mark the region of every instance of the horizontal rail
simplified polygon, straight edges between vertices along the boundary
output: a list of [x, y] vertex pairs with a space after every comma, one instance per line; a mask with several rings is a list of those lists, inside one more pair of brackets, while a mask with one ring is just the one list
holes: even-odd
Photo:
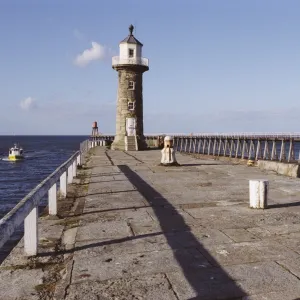
[[[226, 138], [261, 138], [269, 138], [288, 139], [293, 138], [299, 140], [300, 140], [300, 133], [258, 133], [260, 132], [252, 133], [247, 132], [243, 133], [195, 133], [191, 134], [181, 133], [160, 133], [146, 134], [144, 135], [146, 139], [149, 138], [155, 138], [168, 135], [176, 137], [181, 137], [192, 138], [197, 137]], [[91, 136], [90, 139], [91, 140], [97, 139], [102, 140], [113, 140], [115, 136], [116, 135], [110, 134], [103, 134], [101, 135], [95, 136]]]
[[57, 215], [57, 182], [60, 181], [60, 193], [61, 197], [66, 197], [67, 191], [67, 184], [72, 183], [73, 179], [77, 174], [77, 166], [81, 164], [82, 158], [82, 154], [90, 149], [88, 141], [85, 141], [80, 144], [80, 151], [75, 152], [69, 159], [60, 166], [50, 175], [39, 184], [26, 196], [9, 212], [0, 220], [0, 249], [12, 235], [20, 225], [24, 222], [24, 242], [25, 254], [30, 256], [32, 255], [36, 255], [38, 250], [38, 240], [37, 231], [38, 221], [37, 223], [38, 215], [38, 207], [41, 199], [48, 193], [48, 199], [49, 215]]

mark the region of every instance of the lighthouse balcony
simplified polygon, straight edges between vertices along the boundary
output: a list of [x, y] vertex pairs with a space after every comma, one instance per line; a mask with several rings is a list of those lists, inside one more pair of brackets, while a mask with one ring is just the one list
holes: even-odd
[[125, 65], [135, 65], [149, 67], [149, 60], [146, 58], [141, 57], [123, 58], [119, 56], [116, 56], [112, 57], [112, 66], [115, 67]]

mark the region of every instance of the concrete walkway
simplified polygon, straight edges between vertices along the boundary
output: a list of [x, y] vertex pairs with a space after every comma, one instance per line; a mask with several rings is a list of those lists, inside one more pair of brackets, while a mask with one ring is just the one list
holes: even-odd
[[[41, 250], [39, 257], [31, 259], [32, 267], [27, 268], [29, 261], [22, 257], [22, 241], [0, 267], [0, 299], [65, 299], [69, 300], [108, 299], [254, 299], [290, 300], [300, 298], [300, 180], [263, 172], [255, 168], [210, 160], [199, 160], [189, 156], [177, 155], [180, 167], [159, 167], [160, 151], [130, 152], [106, 151], [98, 146], [87, 164], [89, 175], [75, 186], [82, 191], [68, 205], [64, 204], [66, 215], [53, 220], [46, 217], [41, 219], [41, 239], [55, 243]], [[248, 209], [249, 196], [248, 179], [270, 179], [270, 208], [264, 211]], [[88, 189], [83, 193], [81, 187], [86, 187], [89, 180]]]

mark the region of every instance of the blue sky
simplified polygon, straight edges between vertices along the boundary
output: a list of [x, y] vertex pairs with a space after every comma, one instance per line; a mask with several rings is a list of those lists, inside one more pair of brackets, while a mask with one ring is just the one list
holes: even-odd
[[[136, 26], [135, 35], [144, 45], [143, 56], [149, 58], [150, 70], [144, 74], [144, 121], [145, 133], [248, 132], [299, 132], [300, 98], [300, 1], [254, 0], [249, 1], [231, 0], [188, 0], [184, 1], [172, 0], [160, 1], [130, 0], [116, 1], [0, 0], [0, 134], [90, 134], [92, 121], [98, 121], [100, 132], [115, 133], [117, 74], [111, 67], [111, 55], [118, 55], [118, 44], [128, 33], [128, 26], [132, 23]], [[85, 65], [76, 62], [76, 57], [92, 47], [92, 41], [96, 49], [96, 58]]]

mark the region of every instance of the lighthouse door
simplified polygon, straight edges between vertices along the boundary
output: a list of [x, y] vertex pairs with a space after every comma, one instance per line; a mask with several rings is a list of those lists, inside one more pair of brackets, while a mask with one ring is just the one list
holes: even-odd
[[127, 136], [134, 136], [136, 135], [135, 124], [135, 118], [126, 118], [126, 126]]

